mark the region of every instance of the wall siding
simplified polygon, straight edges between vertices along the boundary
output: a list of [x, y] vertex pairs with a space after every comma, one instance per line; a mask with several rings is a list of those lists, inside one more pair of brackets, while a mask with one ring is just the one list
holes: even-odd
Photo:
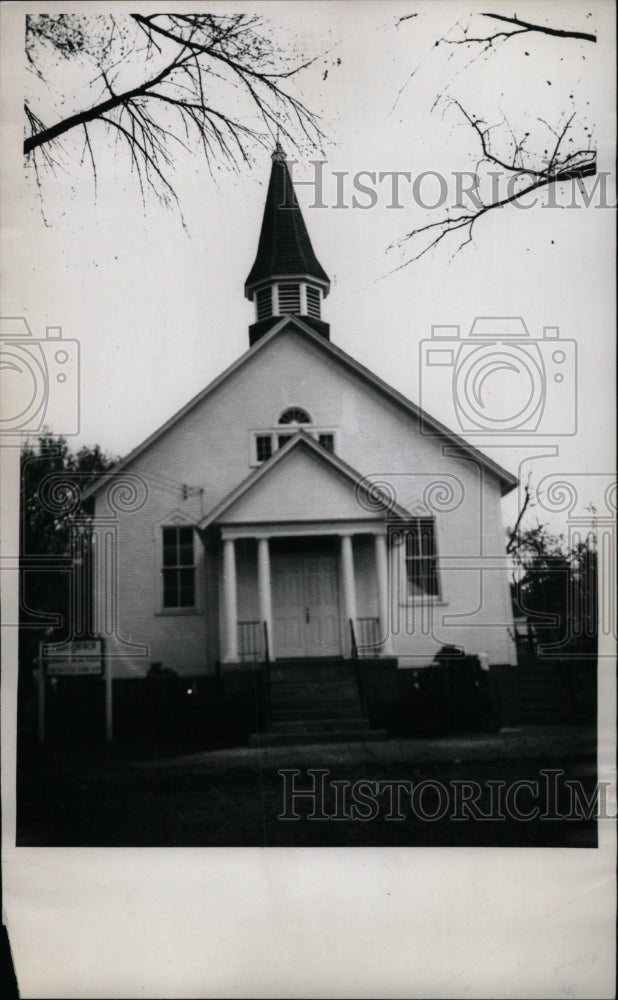
[[[221, 621], [220, 558], [213, 535], [206, 553], [196, 535], [199, 604], [195, 615], [162, 614], [161, 602], [160, 534], [162, 525], [179, 518], [195, 524], [251, 472], [250, 431], [273, 426], [284, 409], [294, 405], [308, 410], [316, 426], [337, 431], [337, 454], [361, 474], [388, 484], [396, 501], [414, 514], [428, 509], [435, 514], [439, 555], [474, 559], [480, 555], [504, 558], [504, 570], [442, 569], [443, 601], [422, 618], [401, 593], [393, 603], [392, 617], [398, 628], [393, 641], [402, 666], [428, 664], [443, 643], [462, 645], [469, 652], [486, 652], [493, 663], [515, 663], [514, 645], [506, 629], [512, 626], [498, 480], [472, 458], [450, 454], [439, 439], [420, 434], [413, 418], [298, 332], [290, 328], [276, 337], [138, 457], [126, 471], [141, 477], [148, 490], [147, 502], [138, 510], [118, 514], [118, 633], [123, 639], [148, 644], [148, 657], [136, 657], [112, 636], [107, 647], [116, 654], [115, 676], [142, 675], [153, 661], [187, 675], [212, 672], [220, 653], [217, 631]], [[328, 505], [342, 503], [341, 484], [331, 476], [316, 475], [315, 462], [296, 463], [296, 497], [284, 488], [277, 495], [278, 516], [285, 519], [286, 506], [305, 517], [320, 518]], [[375, 569], [372, 540], [355, 541], [358, 616], [376, 614]], [[239, 562], [239, 619], [257, 619], [257, 596], [249, 577], [255, 570], [255, 552], [249, 546]], [[101, 519], [110, 513], [103, 489], [97, 497], [96, 516]], [[243, 516], [267, 520], [268, 505], [261, 508], [256, 499], [255, 510], [244, 509]], [[372, 516], [359, 506], [358, 518]], [[266, 480], [263, 493], [274, 499]], [[190, 488], [184, 500], [182, 484]]]

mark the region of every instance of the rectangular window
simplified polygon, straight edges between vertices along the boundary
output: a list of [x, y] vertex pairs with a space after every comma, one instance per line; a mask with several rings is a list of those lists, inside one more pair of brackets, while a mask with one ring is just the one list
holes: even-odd
[[439, 590], [435, 539], [434, 520], [427, 518], [417, 518], [406, 523], [404, 528], [406, 577], [408, 588], [408, 597], [425, 596], [439, 596]]
[[334, 434], [330, 433], [319, 433], [318, 436], [319, 443], [326, 449], [331, 452], [334, 452]]
[[257, 292], [256, 295], [256, 307], [257, 319], [258, 321], [272, 316], [272, 290], [270, 286]]
[[288, 434], [278, 434], [278, 448], [282, 448], [290, 439], [294, 435]]
[[256, 460], [259, 462], [263, 462], [269, 459], [272, 454], [272, 438], [270, 434], [265, 435], [258, 435], [256, 438]]
[[280, 314], [287, 313], [300, 314], [300, 288], [299, 284], [283, 283], [278, 285], [279, 311]]
[[320, 309], [320, 293], [319, 289], [308, 285], [306, 288], [307, 304], [307, 314], [312, 317], [319, 319], [321, 314]]
[[195, 579], [194, 534], [192, 527], [164, 527], [163, 532], [163, 604], [165, 608], [189, 608], [195, 606]]

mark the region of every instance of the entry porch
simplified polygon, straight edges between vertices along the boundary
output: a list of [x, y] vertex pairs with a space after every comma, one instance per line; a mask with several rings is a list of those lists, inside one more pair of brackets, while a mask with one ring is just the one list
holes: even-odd
[[220, 597], [220, 661], [224, 670], [233, 668], [234, 664], [334, 658], [392, 657], [393, 652], [388, 625], [388, 569], [386, 523], [349, 522], [345, 524], [293, 524], [264, 526], [222, 526], [220, 532], [221, 558]]

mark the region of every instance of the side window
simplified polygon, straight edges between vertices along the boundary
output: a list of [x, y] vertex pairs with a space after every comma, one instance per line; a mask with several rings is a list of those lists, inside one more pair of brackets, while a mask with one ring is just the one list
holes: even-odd
[[435, 525], [433, 520], [429, 518], [417, 518], [405, 525], [405, 555], [406, 575], [409, 597], [427, 596], [439, 596], [440, 592], [437, 565], [437, 559], [435, 539]]
[[192, 527], [184, 526], [180, 527], [163, 527], [163, 607], [168, 608], [190, 608], [195, 606], [195, 567], [194, 534]]

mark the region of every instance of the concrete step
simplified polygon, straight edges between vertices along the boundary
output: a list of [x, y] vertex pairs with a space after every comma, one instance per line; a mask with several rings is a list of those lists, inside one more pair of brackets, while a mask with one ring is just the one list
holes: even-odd
[[298, 746], [320, 744], [355, 742], [361, 743], [379, 741], [388, 739], [388, 733], [384, 730], [361, 729], [356, 731], [352, 730], [336, 730], [325, 732], [284, 732], [251, 734], [250, 739], [250, 747]]
[[320, 718], [347, 717], [354, 715], [362, 714], [360, 710], [360, 702], [357, 700], [344, 703], [316, 702], [307, 703], [300, 702], [283, 706], [271, 706], [271, 718], [275, 720], [309, 718]]
[[322, 663], [318, 661], [311, 663], [305, 661], [286, 666], [281, 666], [278, 661], [270, 666], [268, 674], [271, 682], [292, 683], [297, 683], [306, 681], [315, 682], [354, 680], [356, 676], [356, 671], [354, 665], [342, 660], [340, 661]]
[[306, 715], [304, 719], [272, 721], [269, 727], [269, 732], [324, 732], [342, 730], [361, 730], [369, 727], [361, 714], [343, 719], [335, 716], [328, 718], [316, 718]]
[[345, 694], [358, 691], [358, 686], [355, 678], [344, 678], [346, 679], [328, 680], [282, 681], [271, 681], [271, 696], [297, 695], [295, 694], [310, 695], [314, 692], [320, 694], [328, 693], [333, 697], [338, 697]]
[[322, 690], [318, 688], [314, 688], [307, 690], [302, 687], [280, 691], [275, 688], [270, 691], [271, 703], [282, 704], [289, 702], [299, 702], [315, 700], [322, 702], [326, 700], [335, 702], [358, 699], [359, 695], [359, 690], [357, 686], [351, 686], [344, 689], [336, 690], [332, 690], [330, 686], [327, 686]]

